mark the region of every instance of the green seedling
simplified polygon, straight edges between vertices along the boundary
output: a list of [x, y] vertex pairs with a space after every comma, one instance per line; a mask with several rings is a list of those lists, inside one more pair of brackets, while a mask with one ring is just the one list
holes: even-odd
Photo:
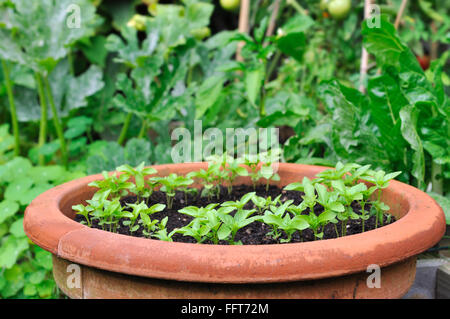
[[[228, 214], [235, 209], [232, 207], [221, 207], [217, 210], [214, 208], [219, 204], [210, 204], [204, 208], [200, 208], [193, 206], [186, 207], [178, 211], [181, 213], [194, 217], [196, 221], [195, 223], [191, 223], [186, 229], [181, 229], [180, 233], [187, 234], [195, 238], [198, 242], [202, 242], [207, 239], [211, 240], [213, 243], [217, 244], [219, 240], [217, 233], [219, 228], [222, 223], [217, 214]], [[205, 235], [202, 233], [207, 227], [208, 231]], [[195, 226], [195, 229], [187, 230], [187, 228], [191, 228]], [[203, 236], [207, 238], [201, 238], [198, 236]], [[203, 228], [204, 225], [206, 228]]]
[[[240, 244], [240, 242], [235, 242], [235, 236], [238, 230], [246, 226], [256, 220], [256, 217], [248, 217], [256, 211], [255, 209], [247, 210], [244, 209], [244, 206], [255, 196], [254, 192], [245, 194], [239, 201], [230, 201], [222, 203], [221, 208], [225, 208], [225, 212], [219, 209], [217, 213], [218, 216], [223, 223], [220, 227], [217, 234], [219, 240], [227, 240], [231, 244]], [[237, 210], [234, 216], [229, 215], [228, 213], [234, 210]]]
[[266, 179], [266, 193], [269, 189], [270, 182], [271, 180], [275, 181], [279, 181], [280, 180], [280, 176], [276, 173], [275, 174], [271, 164], [263, 164], [258, 172], [258, 179], [262, 178], [265, 179]]
[[92, 203], [88, 204], [94, 204], [93, 209], [94, 207], [93, 213], [92, 211], [93, 218], [99, 220], [99, 224], [104, 231], [106, 226], [110, 232], [116, 232], [118, 225], [120, 221], [123, 216], [123, 209], [120, 202], [119, 198], [115, 198], [111, 200], [106, 199], [100, 202], [99, 201]]
[[350, 172], [350, 174], [346, 174], [344, 177], [344, 181], [345, 185], [349, 186], [353, 186], [357, 184], [361, 177], [366, 175], [370, 170], [371, 165], [364, 165], [366, 166], [361, 166], [357, 168], [355, 166]]
[[364, 199], [364, 192], [367, 191], [367, 187], [364, 183], [360, 183], [354, 186], [346, 186], [343, 180], [332, 180], [331, 184], [333, 188], [339, 196], [340, 200], [345, 206], [345, 210], [338, 212], [337, 218], [342, 221], [341, 228], [341, 236], [344, 236], [346, 233], [347, 223], [350, 218], [355, 220], [360, 219], [360, 215], [356, 214], [353, 210], [351, 206], [353, 201], [360, 201]]
[[[339, 192], [329, 192], [325, 186], [321, 184], [316, 184], [315, 186], [318, 196], [317, 202], [324, 208], [324, 212], [331, 212], [336, 213], [340, 217], [346, 210], [343, 204], [339, 200]], [[339, 237], [339, 233], [337, 229], [336, 223], [334, 223], [335, 230], [337, 238]], [[342, 229], [341, 232], [342, 235]]]
[[80, 205], [76, 205], [72, 206], [72, 209], [77, 212], [76, 213], [77, 215], [81, 215], [87, 220], [82, 222], [83, 223], [87, 223], [87, 226], [91, 228], [92, 224], [90, 220], [90, 216], [89, 216], [94, 210], [95, 209], [91, 206], [86, 206], [79, 204]]
[[184, 236], [189, 236], [194, 238], [197, 242], [197, 243], [201, 243], [205, 241], [207, 238], [206, 234], [207, 235], [210, 231], [211, 230], [209, 226], [210, 225], [205, 224], [202, 219], [198, 218], [192, 220], [189, 224], [181, 228], [175, 230], [172, 232], [181, 234]]
[[331, 181], [335, 180], [339, 180], [343, 179], [345, 175], [351, 175], [352, 171], [361, 167], [359, 164], [352, 163], [344, 164], [340, 162], [338, 162], [335, 167], [334, 169], [328, 169], [321, 172], [315, 175], [318, 177], [317, 182], [321, 183], [327, 186], [327, 187], [331, 187]]
[[363, 198], [360, 202], [361, 210], [361, 218], [360, 216], [362, 223], [362, 232], [366, 231], [365, 230], [365, 221], [369, 219], [370, 217], [370, 215], [366, 214], [366, 212], [365, 207], [367, 203], [372, 195], [377, 189], [377, 187], [375, 186], [373, 186], [362, 192], [363, 196]]
[[383, 225], [383, 212], [388, 211], [389, 207], [385, 204], [381, 202], [381, 198], [382, 190], [388, 187], [390, 181], [402, 173], [400, 171], [386, 174], [383, 170], [375, 171], [371, 171], [362, 176], [361, 175], [361, 179], [374, 184], [378, 191], [377, 196], [377, 200], [372, 202], [372, 206], [377, 210], [376, 217], [376, 229], [378, 226], [378, 222], [381, 215], [381, 225]]
[[155, 205], [162, 205], [160, 204], [156, 204], [149, 208], [149, 210], [140, 212], [140, 218], [139, 223], [141, 223], [144, 227], [143, 234], [148, 238], [152, 236], [155, 233], [165, 228], [168, 218], [169, 217], [165, 217], [160, 223], [160, 221], [156, 219], [152, 220], [150, 217], [151, 214], [160, 211], [161, 211], [166, 207], [158, 206]]
[[179, 176], [174, 173], [172, 173], [166, 177], [155, 177], [151, 178], [151, 181], [161, 183], [159, 184], [163, 185], [160, 190], [166, 193], [166, 200], [167, 206], [170, 210], [172, 208], [173, 200], [175, 196], [177, 190], [192, 184], [194, 181], [189, 177]]
[[379, 223], [380, 223], [382, 227], [384, 223], [384, 215], [388, 210], [389, 212], [390, 207], [384, 203], [380, 201], [374, 201], [373, 203], [372, 201], [371, 211], [371, 215], [375, 215], [376, 217], [375, 229], [376, 228], [377, 228]]
[[135, 181], [134, 189], [133, 187], [132, 192], [136, 194], [139, 202], [144, 198], [150, 197], [153, 191], [153, 187], [149, 188], [146, 187], [145, 176], [157, 173], [156, 169], [149, 167], [145, 168], [145, 162], [143, 162], [134, 168], [127, 164], [117, 167], [117, 171], [125, 173], [123, 175], [127, 177], [127, 181], [128, 180], [133, 177]]
[[287, 235], [287, 239], [281, 239], [280, 242], [283, 243], [292, 241], [292, 236], [296, 231], [300, 231], [300, 232], [309, 227], [306, 217], [302, 215], [294, 216], [292, 219], [289, 214], [285, 214], [285, 216], [281, 217], [275, 214], [269, 213], [269, 211], [266, 211], [265, 215], [261, 217], [263, 222], [272, 226], [274, 230], [273, 234], [273, 238], [276, 239], [279, 237], [278, 229], [283, 230]]
[[[314, 240], [317, 238], [322, 239], [323, 237], [323, 231], [325, 226], [329, 223], [336, 223], [336, 215], [334, 212], [328, 211], [324, 211], [318, 216], [317, 216], [313, 213], [310, 212], [309, 215], [302, 215], [305, 219], [309, 226], [313, 231], [314, 235]], [[321, 227], [322, 231], [320, 233], [319, 230]]]
[[180, 213], [196, 218], [203, 218], [206, 214], [208, 211], [212, 210], [217, 206], [220, 204], [213, 203], [211, 204], [210, 204], [205, 207], [201, 207], [191, 206], [185, 207], [177, 211]]
[[231, 207], [239, 211], [240, 210], [242, 210], [247, 203], [251, 200], [253, 199], [256, 194], [255, 192], [251, 192], [242, 196], [240, 200], [234, 201], [228, 201], [221, 204], [222, 207]]
[[140, 214], [150, 215], [160, 211], [164, 210], [165, 206], [166, 205], [160, 204], [156, 204], [150, 207], [149, 208], [145, 202], [141, 202], [137, 204], [127, 204], [128, 207], [132, 208], [132, 210], [133, 211], [124, 213], [124, 217], [130, 218], [129, 219], [129, 220], [123, 222], [123, 225], [128, 226], [131, 234], [137, 230], [138, 230], [140, 226], [135, 224], [136, 220], [142, 215]]
[[232, 185], [238, 176], [247, 176], [249, 175], [247, 170], [245, 167], [241, 166], [242, 162], [241, 160], [237, 159], [232, 159], [232, 160], [228, 162], [228, 166], [225, 167], [225, 170], [228, 174], [227, 178], [228, 182], [228, 194], [231, 194], [232, 190]]
[[[167, 229], [165, 228], [164, 228], [157, 231], [152, 236], [160, 240], [165, 241], [171, 242], [173, 241], [172, 237], [175, 233], [176, 232], [167, 233]], [[165, 217], [162, 222], [165, 221], [166, 224], [167, 222], [167, 217]]]
[[129, 182], [127, 176], [123, 174], [117, 177], [116, 172], [110, 175], [105, 171], [103, 171], [102, 174], [104, 178], [103, 180], [93, 181], [87, 185], [90, 186], [99, 188], [100, 193], [108, 191], [111, 198], [122, 197], [128, 195], [129, 191], [135, 187], [134, 183]]
[[198, 171], [188, 173], [187, 176], [189, 178], [193, 178], [198, 179], [203, 186], [203, 189], [201, 195], [203, 197], [208, 197], [208, 200], [211, 200], [214, 195], [218, 198], [220, 197], [220, 184], [216, 183], [219, 178], [217, 174], [223, 174], [220, 170], [220, 164], [214, 164], [209, 166], [207, 170], [202, 169]]
[[286, 190], [301, 191], [305, 193], [302, 197], [303, 200], [301, 204], [302, 210], [307, 207], [309, 208], [311, 212], [314, 212], [314, 205], [315, 207], [317, 197], [315, 193], [314, 185], [314, 181], [311, 181], [308, 177], [304, 177], [302, 181], [302, 183], [296, 182], [288, 185], [283, 189]]
[[282, 204], [281, 203], [281, 194], [280, 194], [273, 200], [272, 201], [271, 196], [266, 197], [268, 198], [261, 197], [256, 195], [251, 198], [252, 202], [254, 203], [257, 208], [260, 215], [267, 209], [272, 205]]
[[248, 176], [250, 176], [253, 186], [254, 189], [256, 189], [256, 184], [260, 178], [260, 176], [258, 172], [258, 166], [259, 166], [261, 162], [257, 155], [252, 155], [248, 154], [250, 155], [245, 156], [243, 162], [244, 164], [250, 168], [250, 172], [248, 172]]
[[[289, 200], [279, 206], [271, 205], [270, 210], [266, 210], [263, 216], [259, 217], [258, 216], [258, 220], [264, 222], [272, 227], [272, 231], [268, 233], [273, 239], [277, 239], [282, 235], [277, 229], [283, 229], [287, 233], [289, 241], [291, 240], [291, 236], [295, 231], [294, 226], [295, 224], [291, 225], [292, 220], [288, 214], [286, 214], [287, 208], [291, 205], [293, 201]], [[300, 223], [302, 219], [293, 217], [296, 221], [295, 223]], [[290, 224], [292, 227], [289, 227]]]

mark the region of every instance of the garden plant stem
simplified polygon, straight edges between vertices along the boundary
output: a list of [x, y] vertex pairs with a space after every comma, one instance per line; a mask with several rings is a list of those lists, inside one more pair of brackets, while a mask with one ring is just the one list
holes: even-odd
[[[41, 107], [41, 115], [40, 122], [39, 139], [38, 143], [39, 151], [43, 147], [46, 141], [47, 129], [47, 103], [45, 97], [44, 86], [43, 88], [42, 78], [40, 74], [36, 73], [35, 75], [38, 92], [39, 99]], [[39, 158], [38, 161], [41, 166], [45, 165], [45, 158], [43, 154], [39, 154]]]
[[140, 131], [138, 135], [138, 138], [144, 138], [146, 134], [147, 130], [147, 120], [145, 119], [143, 119], [142, 124]]
[[10, 109], [12, 125], [13, 132], [15, 144], [14, 142], [14, 155], [19, 157], [20, 153], [20, 148], [19, 129], [17, 115], [14, 98], [13, 91], [13, 85], [10, 79], [9, 74], [9, 68], [6, 62], [2, 59], [2, 65], [3, 73], [5, 78], [5, 82], [8, 98]]
[[117, 142], [118, 144], [123, 145], [124, 142], [126, 138], [127, 133], [132, 117], [132, 113], [128, 113], [126, 118], [125, 119], [122, 129]]
[[44, 76], [44, 82], [48, 100], [51, 108], [53, 118], [53, 122], [60, 142], [61, 150], [62, 157], [64, 166], [67, 167], [68, 163], [68, 157], [67, 153], [66, 140], [65, 140], [61, 122], [60, 121], [57, 110], [55, 105], [53, 96], [49, 82], [47, 76]]

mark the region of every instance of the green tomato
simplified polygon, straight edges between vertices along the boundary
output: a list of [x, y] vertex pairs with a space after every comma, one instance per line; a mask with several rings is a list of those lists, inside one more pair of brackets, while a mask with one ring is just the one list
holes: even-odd
[[332, 0], [328, 2], [328, 11], [333, 18], [339, 20], [345, 18], [348, 14], [351, 8], [351, 0]]
[[314, 51], [310, 49], [306, 51], [304, 55], [304, 59], [306, 63], [310, 64], [314, 63], [316, 59], [316, 55]]
[[328, 4], [330, 0], [321, 0], [320, 3], [320, 5], [319, 6], [321, 11], [327, 11], [328, 7]]
[[198, 40], [202, 40], [205, 38], [210, 36], [211, 34], [211, 30], [207, 27], [202, 27], [202, 28], [191, 30], [190, 33]]
[[240, 4], [240, 0], [220, 0], [220, 5], [221, 3], [222, 8], [228, 11], [234, 11], [239, 8]]

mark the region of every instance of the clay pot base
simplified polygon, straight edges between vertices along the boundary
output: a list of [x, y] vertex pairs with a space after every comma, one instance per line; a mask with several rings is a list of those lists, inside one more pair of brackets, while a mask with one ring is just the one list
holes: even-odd
[[[380, 269], [380, 284], [378, 288], [372, 284], [376, 283], [370, 278], [371, 272], [362, 272], [334, 278], [266, 284], [229, 284], [199, 283], [145, 278], [120, 274], [80, 265], [81, 280], [78, 288], [74, 287], [67, 269], [73, 263], [53, 255], [53, 274], [58, 285], [67, 296], [74, 299], [95, 299], [99, 298], [114, 299], [248, 299], [371, 299], [400, 298], [406, 293], [414, 282], [416, 265], [416, 257], [410, 258], [401, 262]], [[68, 288], [68, 278], [70, 283]]]

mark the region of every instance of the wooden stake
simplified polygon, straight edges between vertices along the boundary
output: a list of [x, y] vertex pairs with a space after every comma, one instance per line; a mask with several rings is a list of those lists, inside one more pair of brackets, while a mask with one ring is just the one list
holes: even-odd
[[[241, 33], [248, 33], [249, 31], [249, 22], [250, 4], [250, 0], [241, 0], [240, 9], [239, 21], [238, 30]], [[237, 46], [236, 59], [238, 61], [243, 61], [243, 59], [241, 55], [241, 50], [244, 45], [244, 42], [240, 41]]]
[[[364, 83], [367, 75], [368, 69], [369, 55], [363, 46], [362, 51], [360, 70], [360, 81], [359, 90], [361, 93], [365, 93], [366, 89]], [[372, 0], [365, 0], [364, 7], [364, 19], [368, 18], [370, 14], [370, 7], [372, 3]]]

